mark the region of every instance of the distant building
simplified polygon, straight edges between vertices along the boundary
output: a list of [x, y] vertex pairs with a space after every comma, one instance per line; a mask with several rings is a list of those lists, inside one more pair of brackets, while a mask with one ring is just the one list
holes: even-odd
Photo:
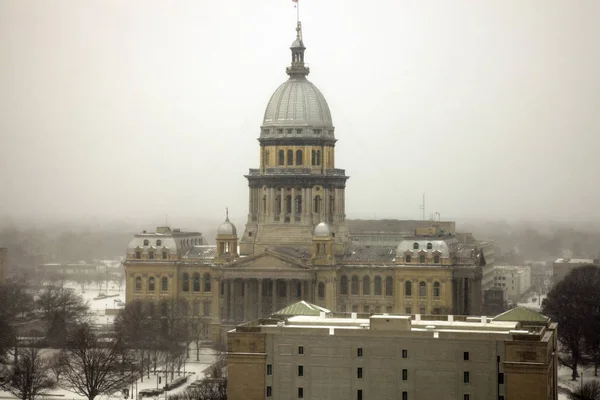
[[500, 288], [506, 291], [506, 296], [508, 301], [515, 305], [520, 301], [523, 296], [531, 287], [531, 271], [529, 266], [514, 266], [496, 265], [493, 270], [494, 274], [494, 287]]
[[493, 318], [484, 317], [369, 314], [332, 314], [309, 304], [300, 304], [278, 312], [279, 316], [254, 321], [237, 327], [227, 333], [228, 353], [228, 399], [235, 400], [290, 399], [295, 398], [318, 399], [501, 399], [557, 400], [557, 324], [533, 311], [517, 308]]
[[501, 313], [507, 310], [507, 295], [506, 291], [502, 288], [498, 287], [492, 287], [484, 290], [483, 297], [483, 301], [484, 303], [482, 313], [486, 315], [496, 315]]
[[563, 280], [565, 276], [569, 274], [569, 272], [575, 268], [586, 265], [593, 265], [600, 266], [600, 259], [582, 259], [562, 258], [558, 258], [553, 264], [552, 275], [553, 273], [553, 283], [555, 284]]
[[7, 249], [8, 248], [0, 248], [0, 284], [3, 284], [7, 282], [8, 274], [7, 250]]

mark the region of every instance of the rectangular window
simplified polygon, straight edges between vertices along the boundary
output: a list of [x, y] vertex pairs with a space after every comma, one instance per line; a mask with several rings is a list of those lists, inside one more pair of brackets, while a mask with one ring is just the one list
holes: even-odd
[[357, 370], [357, 379], [362, 379], [363, 377], [363, 371], [362, 367], [358, 367]]
[[404, 391], [402, 393], [402, 400], [408, 400], [408, 392]]
[[402, 380], [405, 381], [408, 379], [407, 374], [408, 374], [407, 369], [403, 369], [402, 372]]
[[412, 314], [412, 310], [411, 307], [406, 307], [405, 310], [405, 314]]
[[203, 315], [205, 316], [209, 316], [210, 314], [211, 304], [212, 303], [208, 301], [204, 301], [203, 304]]
[[504, 373], [499, 373], [498, 376], [498, 383], [500, 384], [504, 384]]
[[304, 350], [303, 346], [299, 346], [298, 349], [298, 354], [302, 355], [303, 353], [304, 355]]
[[303, 367], [304, 366], [300, 365], [298, 367], [298, 376], [301, 377], [304, 375], [303, 372]]
[[469, 359], [469, 352], [464, 352], [463, 355], [463, 359], [464, 361], [468, 361]]
[[381, 306], [375, 306], [375, 313], [381, 313]]
[[266, 389], [266, 397], [268, 398], [272, 397], [272, 388], [271, 386], [267, 386]]
[[358, 305], [353, 305], [352, 308], [352, 312], [358, 312]]
[[503, 395], [499, 395], [501, 396], [498, 396], [498, 400], [504, 400], [505, 399]]
[[363, 357], [363, 349], [361, 348], [357, 348], [357, 357]]
[[464, 394], [463, 396], [463, 400], [470, 400], [470, 395], [468, 394]]
[[304, 388], [300, 387], [298, 389], [298, 398], [301, 399], [303, 398], [303, 389]]
[[165, 259], [166, 261], [167, 257], [167, 252], [163, 252], [162, 255], [162, 259]]
[[267, 364], [266, 369], [266, 374], [267, 376], [271, 376], [272, 374], [272, 366], [271, 364]]
[[370, 311], [370, 307], [367, 305], [363, 307], [363, 312], [365, 313], [369, 313]]
[[362, 394], [362, 390], [358, 389], [360, 390], [357, 390], [357, 400], [362, 400], [363, 398]]
[[135, 258], [138, 259], [142, 258], [141, 257], [141, 253], [140, 252], [136, 252], [135, 254]]
[[406, 349], [403, 349], [402, 352], [402, 358], [405, 359], [408, 357], [408, 353]]
[[392, 313], [392, 306], [387, 306], [386, 309], [386, 313]]
[[419, 313], [422, 314], [426, 314], [426, 309], [423, 307], [422, 306], [419, 310]]
[[470, 377], [469, 372], [464, 372], [463, 375], [463, 379], [464, 383], [469, 383], [470, 381]]

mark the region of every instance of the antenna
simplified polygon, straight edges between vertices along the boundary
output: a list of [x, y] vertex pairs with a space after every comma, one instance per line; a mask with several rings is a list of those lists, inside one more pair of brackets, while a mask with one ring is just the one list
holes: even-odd
[[421, 206], [420, 204], [420, 208], [422, 211], [422, 220], [425, 220], [425, 193], [423, 193], [422, 202]]

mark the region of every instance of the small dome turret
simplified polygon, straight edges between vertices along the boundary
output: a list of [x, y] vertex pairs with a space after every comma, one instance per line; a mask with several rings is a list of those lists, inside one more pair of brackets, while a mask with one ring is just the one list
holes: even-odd
[[317, 224], [314, 230], [313, 235], [315, 237], [327, 237], [331, 236], [331, 230], [329, 226], [326, 222], [319, 222], [321, 223]]
[[226, 210], [226, 220], [222, 223], [218, 229], [217, 234], [218, 236], [225, 235], [232, 236], [236, 236], [237, 234], [237, 230], [234, 224], [233, 224], [229, 221], [228, 214], [228, 210]]

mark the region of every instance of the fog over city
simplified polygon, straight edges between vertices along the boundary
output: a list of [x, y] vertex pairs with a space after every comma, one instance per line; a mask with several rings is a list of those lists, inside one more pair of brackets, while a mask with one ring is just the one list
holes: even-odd
[[[305, 0], [300, 9], [310, 80], [320, 88], [329, 104], [336, 129], [336, 168], [345, 168], [348, 176], [346, 211], [349, 218], [421, 218], [422, 193], [426, 193], [426, 218], [438, 211], [443, 219], [485, 218], [572, 221], [598, 220], [600, 124], [600, 50], [595, 40], [600, 36], [599, 1], [386, 1]], [[244, 221], [248, 206], [247, 182], [243, 175], [259, 165], [258, 137], [266, 104], [278, 85], [286, 80], [285, 67], [291, 63], [289, 47], [295, 36], [296, 13], [290, 0], [247, 1], [40, 1], [7, 0], [0, 2], [0, 181], [2, 185], [0, 215], [21, 218], [129, 218], [151, 225], [162, 223], [166, 213], [171, 221], [221, 216], [227, 206], [233, 218]]]

